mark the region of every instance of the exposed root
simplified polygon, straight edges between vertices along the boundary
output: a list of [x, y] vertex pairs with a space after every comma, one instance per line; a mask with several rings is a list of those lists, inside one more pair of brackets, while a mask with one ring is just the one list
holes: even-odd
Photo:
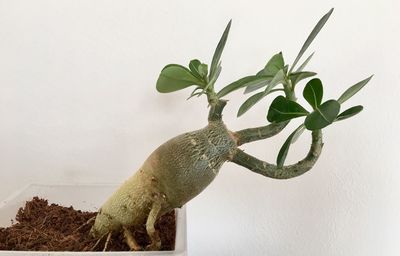
[[[12, 226], [5, 228], [0, 227], [0, 250], [21, 251], [74, 251], [78, 252], [93, 251], [102, 251], [104, 247], [107, 236], [110, 231], [100, 234], [96, 237], [92, 237], [91, 228], [94, 222], [89, 219], [95, 216], [96, 212], [83, 212], [79, 210], [75, 210], [71, 207], [63, 207], [53, 204], [49, 205], [47, 201], [39, 198], [35, 198], [27, 202], [29, 210], [29, 215], [24, 211], [25, 207], [20, 210], [15, 218], [19, 221]], [[176, 227], [176, 214], [172, 211], [164, 216], [160, 217], [157, 225], [162, 241], [162, 250], [173, 250], [174, 246]], [[112, 251], [130, 251], [131, 249], [127, 243], [122, 226], [120, 228], [113, 231], [111, 239], [107, 247], [107, 252]], [[146, 245], [150, 243], [150, 241], [144, 225], [138, 224], [134, 230], [132, 225], [126, 225], [136, 241], [140, 246], [140, 250], [145, 250]]]
[[94, 251], [97, 246], [98, 246], [101, 241], [105, 236], [105, 234], [103, 235], [99, 238], [95, 244], [91, 249], [91, 251]]
[[148, 245], [146, 247], [146, 251], [159, 251], [161, 248], [161, 241], [154, 241], [152, 242]]
[[103, 250], [104, 253], [106, 251], [109, 243], [111, 239], [112, 233], [113, 232], [109, 232], [107, 236], [107, 237]]
[[126, 244], [129, 246], [132, 251], [141, 251], [142, 249], [140, 245], [137, 242], [132, 234], [129, 229], [124, 226], [123, 229], [123, 234], [126, 240]]
[[159, 234], [159, 233], [155, 228], [155, 224], [161, 210], [161, 204], [158, 202], [154, 202], [154, 203], [147, 219], [146, 226], [146, 230], [148, 234], [150, 239], [150, 243], [146, 248], [146, 250], [160, 250], [161, 246], [161, 240]]
[[88, 220], [88, 221], [84, 223], [75, 230], [75, 232], [79, 231], [80, 229], [94, 221], [96, 218], [96, 216], [93, 216], [93, 217]]

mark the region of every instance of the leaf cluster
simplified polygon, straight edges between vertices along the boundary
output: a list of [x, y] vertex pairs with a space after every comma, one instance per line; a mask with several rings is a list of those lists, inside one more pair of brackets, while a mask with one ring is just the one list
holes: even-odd
[[156, 88], [159, 92], [164, 93], [172, 92], [186, 88], [190, 86], [196, 86], [189, 98], [198, 95], [206, 94], [210, 97], [215, 97], [214, 85], [220, 74], [222, 68], [220, 59], [227, 40], [232, 21], [229, 21], [217, 46], [214, 52], [210, 68], [208, 71], [208, 65], [203, 63], [197, 59], [190, 60], [189, 68], [176, 64], [169, 64], [162, 69], [156, 84]]
[[316, 78], [309, 81], [304, 88], [303, 92], [303, 96], [308, 103], [312, 108], [311, 112], [307, 111], [303, 106], [296, 102], [281, 96], [276, 97], [270, 105], [267, 116], [268, 121], [273, 122], [281, 122], [300, 117], [305, 117], [304, 122], [293, 132], [289, 136], [278, 153], [277, 162], [278, 167], [282, 167], [288, 152], [290, 145], [295, 142], [298, 137], [302, 134], [305, 129], [312, 131], [320, 130], [330, 125], [335, 122], [347, 119], [357, 114], [363, 110], [363, 106], [359, 105], [351, 107], [340, 113], [341, 105], [353, 96], [369, 82], [372, 77], [372, 75], [350, 87], [336, 100], [332, 99], [323, 102], [323, 85], [320, 79]]
[[[320, 19], [307, 38], [300, 50], [292, 65], [285, 64], [282, 52], [274, 55], [267, 63], [263, 69], [256, 73], [256, 75], [246, 77], [238, 80], [224, 87], [218, 94], [219, 97], [223, 97], [229, 93], [241, 88], [245, 87], [245, 93], [249, 93], [263, 88], [263, 92], [260, 92], [248, 98], [239, 109], [238, 116], [242, 115], [263, 98], [272, 92], [283, 91], [288, 99], [296, 100], [294, 90], [296, 85], [303, 80], [315, 76], [316, 72], [304, 71], [305, 68], [315, 53], [310, 54], [302, 64], [296, 69], [295, 68], [298, 62], [306, 51], [329, 18], [333, 11], [332, 9]], [[281, 84], [281, 87], [274, 89]]]
[[[250, 110], [253, 106], [270, 94], [282, 92], [285, 96], [279, 95], [273, 100], [267, 112], [267, 120], [272, 123], [285, 122], [301, 117], [305, 117], [304, 122], [290, 134], [279, 151], [277, 159], [277, 166], [282, 168], [290, 147], [305, 130], [314, 131], [323, 129], [335, 122], [347, 119], [357, 114], [364, 109], [361, 105], [354, 106], [340, 113], [342, 104], [364, 87], [371, 80], [371, 76], [351, 86], [337, 99], [330, 99], [323, 102], [323, 84], [319, 78], [312, 78], [318, 73], [304, 70], [314, 55], [313, 51], [297, 68], [297, 65], [311, 44], [333, 12], [333, 8], [319, 20], [303, 44], [291, 66], [285, 62], [282, 52], [273, 55], [262, 69], [255, 74], [241, 78], [223, 87], [217, 94], [214, 90], [214, 85], [221, 71], [221, 55], [226, 43], [231, 25], [231, 20], [227, 25], [215, 50], [209, 70], [207, 65], [196, 59], [190, 61], [188, 68], [177, 64], [170, 64], [163, 68], [157, 81], [156, 87], [159, 92], [166, 93], [183, 89], [192, 86], [196, 86], [189, 98], [206, 94], [209, 99], [219, 99], [237, 90], [244, 88], [244, 94], [254, 93], [243, 102], [237, 113], [238, 117]], [[302, 95], [310, 106], [305, 107], [296, 102], [295, 89], [299, 82], [311, 78], [304, 87]], [[310, 111], [306, 109], [311, 107]]]
[[372, 76], [361, 81], [352, 86], [343, 93], [337, 100], [331, 99], [323, 102], [323, 85], [320, 79], [314, 78], [307, 82], [303, 90], [303, 97], [308, 102], [312, 109], [308, 112], [307, 108], [296, 102], [295, 89], [300, 81], [314, 77], [318, 73], [311, 71], [304, 71], [314, 54], [312, 53], [297, 67], [300, 60], [329, 18], [333, 11], [332, 9], [322, 17], [315, 26], [305, 41], [293, 63], [291, 66], [285, 63], [282, 52], [273, 55], [262, 70], [253, 75], [242, 78], [226, 86], [217, 93], [218, 97], [223, 97], [232, 92], [245, 87], [244, 94], [258, 91], [244, 101], [238, 110], [237, 117], [241, 116], [268, 95], [275, 92], [283, 92], [285, 96], [277, 96], [272, 102], [267, 113], [267, 120], [274, 123], [289, 121], [295, 118], [301, 117], [305, 117], [304, 122], [296, 129], [291, 133], [279, 151], [277, 159], [277, 166], [282, 167], [285, 161], [289, 148], [305, 130], [313, 131], [322, 129], [330, 125], [335, 122], [347, 119], [357, 114], [362, 111], [363, 107], [359, 105], [350, 108], [340, 113], [341, 105], [350, 98], [367, 84]]

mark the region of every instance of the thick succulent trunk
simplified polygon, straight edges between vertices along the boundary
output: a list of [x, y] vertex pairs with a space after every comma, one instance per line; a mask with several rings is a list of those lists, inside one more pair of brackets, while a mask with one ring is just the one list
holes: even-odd
[[211, 106], [208, 118], [208, 124], [205, 128], [195, 131], [182, 134], [164, 143], [152, 153], [137, 172], [130, 178], [104, 203], [96, 217], [91, 233], [96, 237], [101, 237], [114, 231], [123, 231], [128, 243], [132, 249], [136, 250], [138, 246], [128, 228], [145, 224], [151, 241], [150, 249], [160, 249], [160, 240], [154, 226], [158, 217], [175, 208], [180, 207], [203, 191], [215, 178], [224, 162], [229, 160], [250, 170], [268, 177], [279, 179], [286, 179], [298, 176], [310, 170], [316, 162], [322, 150], [322, 131], [313, 131], [312, 136], [312, 141], [309, 153], [304, 159], [293, 165], [279, 167], [260, 160], [243, 152], [238, 146], [250, 142], [267, 138], [279, 133], [287, 124], [287, 122], [269, 124], [265, 126], [247, 129], [236, 132], [230, 132], [222, 121], [222, 111], [227, 102], [221, 100], [209, 102]]
[[164, 143], [153, 152], [138, 171], [121, 186], [102, 206], [96, 218], [92, 231], [93, 235], [100, 237], [110, 232], [120, 230], [125, 227], [145, 224], [151, 214], [152, 209], [156, 207], [161, 209], [155, 210], [156, 218], [175, 208], [180, 207], [204, 190], [215, 178], [224, 162], [231, 158], [236, 149], [236, 142], [219, 117], [214, 119], [215, 115], [210, 115], [208, 124], [205, 128], [195, 131], [182, 134]]

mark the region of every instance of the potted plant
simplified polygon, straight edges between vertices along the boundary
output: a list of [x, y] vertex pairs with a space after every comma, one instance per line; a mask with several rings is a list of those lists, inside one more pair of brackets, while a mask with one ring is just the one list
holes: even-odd
[[[322, 130], [328, 126], [358, 114], [364, 108], [359, 105], [342, 110], [342, 105], [368, 83], [372, 77], [367, 78], [350, 87], [337, 98], [325, 100], [323, 96], [323, 84], [315, 72], [305, 69], [313, 54], [309, 55], [300, 65], [299, 62], [314, 39], [331, 15], [333, 8], [318, 21], [291, 65], [285, 63], [282, 52], [275, 54], [259, 72], [242, 78], [227, 85], [217, 92], [215, 85], [221, 71], [221, 57], [231, 26], [231, 20], [227, 25], [216, 48], [210, 66], [196, 59], [191, 60], [188, 67], [176, 64], [166, 65], [161, 71], [156, 84], [157, 90], [162, 93], [168, 93], [191, 87], [193, 91], [188, 98], [204, 96], [209, 107], [208, 123], [204, 128], [179, 135], [169, 140], [156, 149], [145, 161], [135, 174], [114, 191], [98, 211], [97, 215], [89, 220], [87, 224], [91, 226], [89, 234], [97, 239], [103, 250], [107, 250], [113, 234], [120, 233], [131, 250], [159, 250], [162, 246], [160, 236], [154, 225], [159, 217], [175, 209], [180, 208], [200, 193], [214, 180], [223, 164], [229, 161], [269, 178], [280, 179], [289, 179], [306, 173], [315, 165], [323, 149]], [[244, 93], [254, 93], [244, 101], [238, 111], [238, 116], [245, 114], [249, 109], [269, 95], [278, 94], [265, 112], [268, 125], [235, 131], [231, 131], [222, 119], [222, 114], [227, 103], [226, 96], [239, 89], [244, 89]], [[272, 164], [256, 158], [240, 149], [241, 145], [269, 138], [278, 134], [293, 120], [301, 117], [305, 118], [285, 141], [277, 155], [276, 163]], [[291, 145], [306, 131], [311, 134], [311, 146], [306, 156], [296, 164], [285, 165], [285, 160]], [[144, 225], [150, 242], [143, 248], [138, 243], [130, 228]], [[309, 106], [303, 106], [297, 102], [296, 90], [307, 78], [302, 94]]]

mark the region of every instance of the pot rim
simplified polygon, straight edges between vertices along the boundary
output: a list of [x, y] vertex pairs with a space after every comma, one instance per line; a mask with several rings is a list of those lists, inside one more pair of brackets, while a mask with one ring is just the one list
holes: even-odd
[[[4, 226], [5, 220], [13, 220], [18, 209], [23, 206], [24, 202], [30, 200], [35, 196], [43, 197], [51, 202], [57, 203], [61, 205], [71, 205], [78, 209], [92, 211], [96, 209], [100, 204], [95, 204], [91, 202], [90, 197], [87, 193], [92, 190], [102, 191], [106, 190], [113, 191], [121, 184], [111, 183], [62, 183], [52, 184], [32, 183], [21, 188], [12, 193], [5, 199], [0, 201], [0, 219], [1, 223], [0, 226]], [[183, 256], [187, 255], [187, 236], [186, 207], [176, 209], [176, 228], [175, 249], [172, 251], [144, 251], [134, 252], [130, 251], [122, 252], [91, 252], [53, 251], [12, 251], [0, 250], [0, 256], [7, 255], [18, 256], [27, 255], [32, 255], [39, 256], [44, 255], [49, 256], [54, 255], [58, 256], [65, 255], [67, 256], [82, 255], [88, 256], [93, 255], [129, 255], [164, 256], [168, 255]], [[79, 194], [79, 190], [87, 192], [80, 197], [76, 197], [66, 196], [66, 191]], [[106, 197], [112, 193], [106, 192], [102, 192]], [[99, 201], [97, 197], [96, 200]]]

